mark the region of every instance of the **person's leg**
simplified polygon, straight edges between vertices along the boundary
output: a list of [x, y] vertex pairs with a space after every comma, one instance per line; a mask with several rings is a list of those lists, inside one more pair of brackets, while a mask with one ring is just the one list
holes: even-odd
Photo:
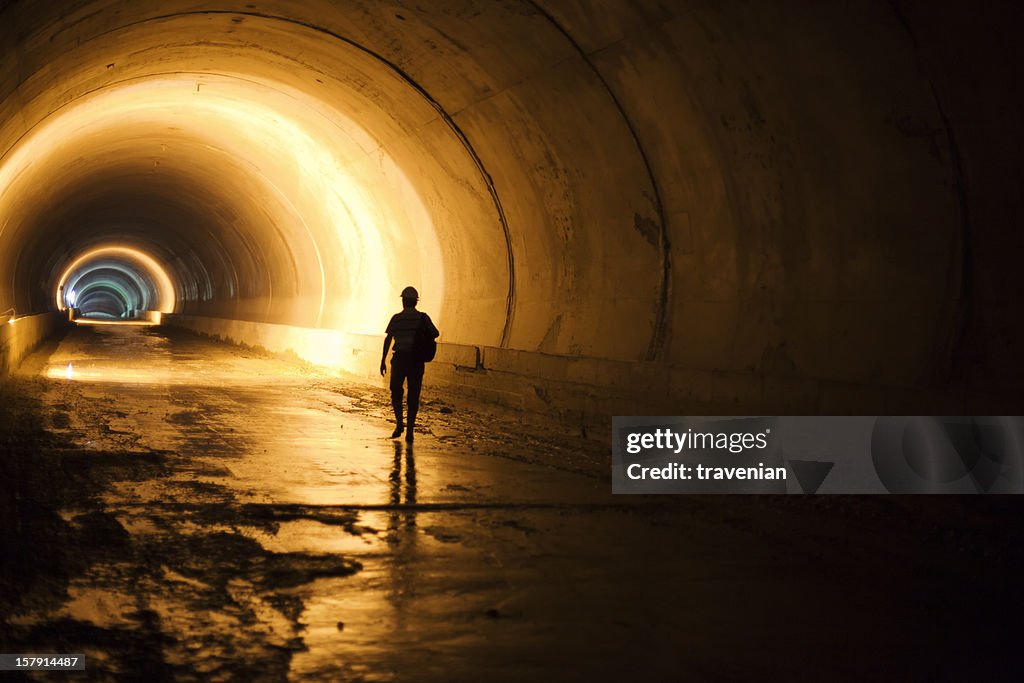
[[404, 427], [403, 418], [403, 401], [404, 385], [408, 369], [400, 356], [396, 353], [391, 360], [391, 370], [390, 385], [392, 404], [396, 421], [396, 427], [391, 438], [396, 438], [401, 435]]
[[406, 434], [406, 441], [413, 441], [413, 430], [418, 410], [422, 380], [424, 373], [424, 363], [412, 362], [408, 372], [408, 428]]

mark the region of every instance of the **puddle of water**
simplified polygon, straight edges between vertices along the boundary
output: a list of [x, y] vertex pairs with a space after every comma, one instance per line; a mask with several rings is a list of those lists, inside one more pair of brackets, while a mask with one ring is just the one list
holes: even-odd
[[153, 535], [161, 532], [160, 528], [149, 518], [136, 516], [121, 515], [116, 517], [117, 520], [126, 531], [132, 536]]
[[138, 612], [138, 607], [135, 597], [108, 587], [99, 588], [77, 582], [71, 584], [68, 589], [69, 598], [63, 610], [69, 618], [79, 621], [89, 622], [101, 628], [137, 627], [137, 621], [126, 616]]
[[342, 669], [348, 672], [364, 674], [373, 677], [366, 680], [393, 680], [394, 674], [389, 672], [388, 658], [395, 645], [393, 638], [397, 620], [382, 588], [388, 582], [385, 573], [379, 568], [367, 568], [347, 580], [328, 579], [318, 580], [311, 587], [314, 593], [305, 599], [306, 608], [299, 620], [305, 626], [303, 637], [307, 650], [293, 655], [290, 674], [300, 677], [318, 672]]
[[203, 582], [183, 575], [173, 570], [166, 566], [161, 566], [161, 570], [163, 574], [163, 578], [170, 582], [184, 584], [201, 591], [209, 590], [209, 586]]
[[87, 512], [87, 510], [76, 508], [64, 508], [58, 510], [57, 513], [64, 522], [72, 522], [74, 519]]
[[380, 551], [387, 547], [381, 536], [370, 533], [358, 535], [350, 533], [340, 526], [326, 524], [312, 520], [296, 520], [280, 523], [277, 534], [268, 532], [264, 529], [252, 527], [239, 527], [238, 531], [244, 535], [257, 541], [267, 551], [278, 553], [303, 552], [314, 553], [334, 553], [346, 555], [357, 555], [361, 553]]

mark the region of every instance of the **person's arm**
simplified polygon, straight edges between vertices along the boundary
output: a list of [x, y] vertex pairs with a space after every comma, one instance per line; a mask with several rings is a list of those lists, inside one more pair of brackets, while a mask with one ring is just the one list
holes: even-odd
[[386, 360], [387, 354], [392, 343], [393, 337], [389, 332], [385, 338], [383, 346], [382, 357], [380, 367], [380, 373], [382, 376], [386, 374]]
[[427, 313], [426, 316], [427, 323], [429, 326], [429, 330], [432, 339], [436, 339], [440, 334], [439, 330], [435, 326]]

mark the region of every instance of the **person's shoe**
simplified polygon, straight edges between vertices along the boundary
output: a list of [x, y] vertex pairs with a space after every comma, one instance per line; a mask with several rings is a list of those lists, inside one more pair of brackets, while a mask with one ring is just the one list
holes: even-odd
[[396, 427], [391, 436], [392, 439], [397, 438], [401, 436], [405, 427], [401, 424], [396, 426]]
[[406, 443], [412, 443], [414, 439], [414, 431], [411, 425], [406, 433], [405, 437]]

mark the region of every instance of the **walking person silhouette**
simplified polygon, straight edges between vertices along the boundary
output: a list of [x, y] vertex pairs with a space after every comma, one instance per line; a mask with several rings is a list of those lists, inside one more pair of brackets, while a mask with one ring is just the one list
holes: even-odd
[[[417, 334], [433, 342], [440, 334], [427, 314], [416, 309], [419, 297], [416, 288], [409, 286], [402, 291], [403, 310], [392, 317], [386, 329], [380, 371], [382, 377], [387, 371], [386, 362], [388, 350], [394, 340], [394, 351], [391, 361], [390, 391], [396, 420], [396, 426], [391, 438], [399, 438], [405, 429], [406, 441], [411, 443], [414, 438], [414, 428], [419, 405], [419, 399], [426, 362], [415, 354]], [[403, 420], [403, 392], [406, 381], [408, 385], [408, 403], [407, 424]]]

